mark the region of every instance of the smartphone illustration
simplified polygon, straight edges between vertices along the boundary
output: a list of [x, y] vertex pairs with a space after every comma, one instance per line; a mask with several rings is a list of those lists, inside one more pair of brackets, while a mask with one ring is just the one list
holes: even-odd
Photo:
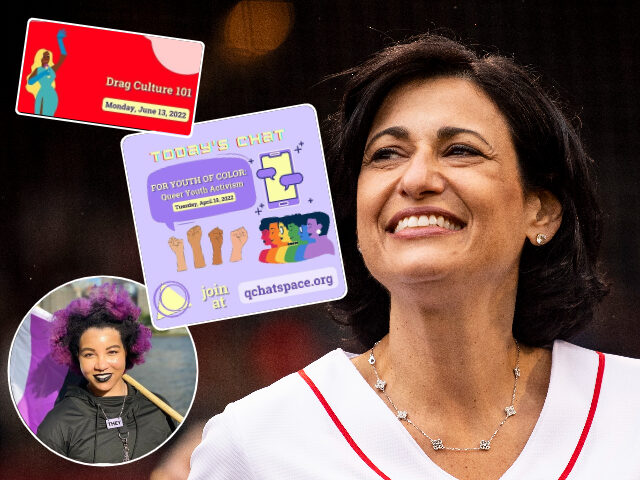
[[299, 199], [296, 184], [290, 185], [286, 188], [280, 181], [282, 176], [292, 174], [293, 172], [293, 167], [290, 150], [283, 150], [260, 155], [261, 164], [263, 169], [271, 168], [275, 169], [275, 175], [271, 178], [264, 178], [269, 208], [275, 208], [299, 204]]

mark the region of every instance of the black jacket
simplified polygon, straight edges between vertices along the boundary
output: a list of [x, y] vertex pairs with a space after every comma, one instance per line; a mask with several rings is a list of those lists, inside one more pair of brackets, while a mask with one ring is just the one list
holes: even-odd
[[[70, 385], [64, 397], [46, 416], [38, 428], [37, 437], [55, 451], [69, 458], [87, 463], [121, 463], [123, 459], [123, 444], [118, 435], [118, 428], [107, 429], [104, 416], [98, 405], [100, 405], [110, 419], [118, 416], [124, 400], [123, 396], [107, 397], [96, 397], [84, 388]], [[176, 428], [174, 421], [133, 387], [128, 384], [128, 394], [124, 404], [122, 418], [125, 428], [129, 431], [128, 442], [130, 459], [138, 458], [149, 452], [164, 442]]]

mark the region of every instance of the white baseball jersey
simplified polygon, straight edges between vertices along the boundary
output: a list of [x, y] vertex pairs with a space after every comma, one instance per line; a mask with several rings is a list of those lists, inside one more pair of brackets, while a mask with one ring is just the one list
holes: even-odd
[[[331, 479], [456, 480], [429, 459], [381, 398], [366, 382], [343, 351], [339, 349], [331, 352], [302, 370], [229, 405], [224, 412], [210, 420], [204, 430], [202, 442], [192, 455], [190, 480], [244, 480]], [[640, 361], [591, 351], [562, 341], [556, 341], [553, 348], [550, 384], [545, 402], [536, 426], [518, 458], [502, 476], [500, 480], [545, 479], [593, 479], [640, 480]]]

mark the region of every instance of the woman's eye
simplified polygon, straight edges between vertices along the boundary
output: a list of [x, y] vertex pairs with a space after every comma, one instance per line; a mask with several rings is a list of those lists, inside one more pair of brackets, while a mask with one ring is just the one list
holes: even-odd
[[446, 155], [461, 156], [483, 156], [481, 152], [477, 149], [468, 145], [462, 144], [454, 144], [449, 147], [446, 151]]
[[375, 151], [370, 157], [370, 161], [385, 160], [391, 159], [400, 156], [400, 153], [396, 149], [392, 148], [382, 148]]

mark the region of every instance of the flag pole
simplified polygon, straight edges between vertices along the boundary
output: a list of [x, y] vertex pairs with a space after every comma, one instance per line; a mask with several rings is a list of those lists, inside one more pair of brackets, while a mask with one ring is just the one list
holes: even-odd
[[127, 374], [124, 374], [122, 377], [125, 381], [133, 386], [148, 399], [157, 406], [168, 415], [175, 420], [181, 424], [184, 419], [185, 418], [181, 415], [169, 405], [137, 381]]

